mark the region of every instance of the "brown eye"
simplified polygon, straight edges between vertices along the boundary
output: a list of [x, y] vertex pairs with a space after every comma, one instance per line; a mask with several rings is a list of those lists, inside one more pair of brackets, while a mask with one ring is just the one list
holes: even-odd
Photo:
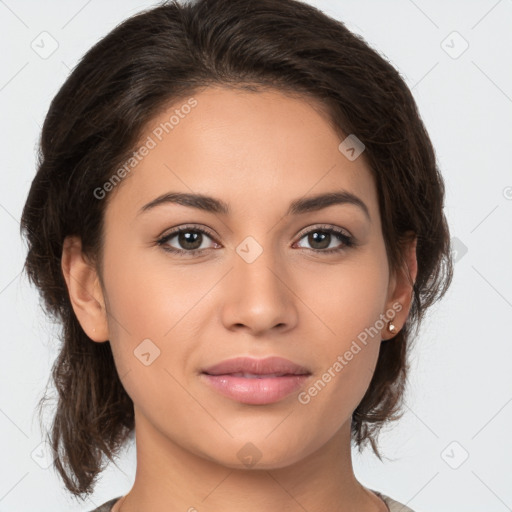
[[307, 235], [309, 245], [310, 244], [315, 249], [326, 249], [329, 247], [332, 235], [326, 231], [315, 231], [311, 232]]
[[[331, 253], [341, 251], [351, 247], [355, 245], [353, 237], [336, 228], [316, 228], [302, 235], [301, 240], [307, 237], [307, 243], [311, 246], [311, 250], [326, 253]], [[338, 241], [341, 245], [332, 247], [331, 243]]]
[[[166, 251], [173, 253], [192, 255], [207, 249], [210, 247], [202, 247], [206, 237], [212, 239], [211, 235], [203, 229], [197, 228], [186, 227], [177, 229], [159, 239], [157, 242]], [[174, 239], [177, 240], [173, 243], [178, 245], [178, 247], [172, 246], [169, 242]]]
[[190, 250], [195, 250], [200, 248], [203, 236], [202, 233], [190, 231], [181, 231], [177, 236], [178, 243], [182, 248]]

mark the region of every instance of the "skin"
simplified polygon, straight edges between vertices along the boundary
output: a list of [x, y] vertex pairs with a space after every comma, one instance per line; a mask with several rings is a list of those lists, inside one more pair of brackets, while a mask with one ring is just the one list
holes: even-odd
[[[304, 389], [316, 382], [359, 335], [397, 302], [403, 307], [393, 320], [398, 332], [408, 316], [413, 290], [405, 272], [390, 273], [381, 228], [375, 184], [363, 154], [352, 162], [337, 149], [342, 140], [313, 101], [288, 96], [276, 91], [252, 93], [213, 86], [194, 95], [199, 104], [161, 141], [111, 193], [106, 211], [103, 286], [94, 267], [81, 252], [79, 239], [69, 236], [63, 250], [62, 267], [75, 313], [92, 343], [110, 341], [119, 375], [135, 407], [137, 466], [134, 487], [112, 510], [119, 512], [208, 511], [350, 511], [383, 512], [387, 505], [354, 478], [350, 447], [350, 417], [366, 392], [376, 366], [381, 340], [395, 336], [384, 328], [307, 404], [300, 404], [295, 393], [272, 405], [247, 405], [222, 396], [203, 382], [199, 370], [233, 356], [282, 356], [307, 367], [312, 373]], [[216, 236], [203, 235], [203, 253], [190, 257], [168, 253], [155, 241], [173, 228], [190, 224], [208, 229]], [[164, 192], [205, 193], [228, 203], [232, 211], [228, 216], [168, 203], [138, 215], [140, 208]], [[344, 189], [358, 196], [368, 206], [370, 221], [356, 205], [338, 204], [314, 212], [285, 216], [289, 203], [297, 198]], [[322, 224], [343, 229], [355, 238], [359, 245], [331, 254], [305, 234]], [[252, 264], [241, 258], [235, 249], [249, 235], [264, 249]], [[148, 367], [133, 354], [139, 344], [149, 337], [161, 353]], [[255, 445], [261, 458], [253, 467], [246, 467], [236, 453], [247, 443]], [[416, 276], [416, 241], [406, 247], [408, 270], [413, 280]], [[155, 126], [169, 118], [175, 105], [151, 122], [143, 141]], [[186, 250], [175, 235], [166, 245]], [[328, 248], [344, 246], [333, 234]]]

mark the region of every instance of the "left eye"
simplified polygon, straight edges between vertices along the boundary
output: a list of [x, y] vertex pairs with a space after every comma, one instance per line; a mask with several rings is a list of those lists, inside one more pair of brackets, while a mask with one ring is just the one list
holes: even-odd
[[[319, 244], [321, 247], [315, 247], [313, 246], [311, 250], [324, 253], [329, 253], [338, 252], [346, 248], [354, 246], [354, 241], [352, 236], [345, 234], [342, 230], [326, 227], [328, 228], [315, 228], [305, 233], [300, 239], [307, 238], [307, 240], [310, 245]], [[332, 241], [335, 241], [336, 238], [342, 244], [331, 248], [330, 246]]]

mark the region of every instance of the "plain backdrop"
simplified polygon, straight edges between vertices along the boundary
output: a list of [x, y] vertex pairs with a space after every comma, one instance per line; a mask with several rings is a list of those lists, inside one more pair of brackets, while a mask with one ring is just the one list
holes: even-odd
[[[355, 474], [365, 486], [384, 492], [419, 512], [512, 511], [512, 339], [511, 332], [512, 304], [512, 0], [451, 1], [399, 0], [390, 1], [310, 0], [311, 4], [340, 20], [382, 54], [400, 71], [413, 93], [432, 140], [446, 185], [446, 208], [456, 260], [454, 281], [446, 297], [431, 310], [411, 355], [411, 370], [404, 418], [381, 435], [381, 449], [388, 458], [382, 463], [369, 451], [354, 454]], [[84, 503], [73, 502], [47, 461], [34, 406], [43, 394], [57, 350], [56, 329], [41, 312], [37, 294], [21, 273], [26, 250], [19, 235], [19, 219], [35, 170], [36, 150], [42, 122], [52, 99], [78, 60], [91, 46], [126, 18], [157, 3], [140, 0], [115, 1], [81, 0], [43, 2], [0, 0], [0, 39], [2, 48], [0, 74], [1, 135], [0, 242], [0, 332], [2, 347], [0, 382], [0, 512], [49, 511], [86, 511], [131, 489], [135, 467], [135, 446], [129, 445], [117, 465], [106, 468], [92, 497]], [[45, 38], [46, 55], [41, 48], [41, 38]]]

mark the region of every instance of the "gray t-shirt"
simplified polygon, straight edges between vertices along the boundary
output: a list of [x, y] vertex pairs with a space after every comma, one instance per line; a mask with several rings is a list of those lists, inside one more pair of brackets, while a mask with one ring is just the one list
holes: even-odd
[[401, 503], [377, 491], [373, 490], [372, 491], [385, 502], [388, 507], [390, 512], [414, 512], [412, 509]]
[[[390, 512], [414, 512], [413, 510], [406, 506], [379, 492], [372, 489], [372, 491], [384, 501], [388, 507]], [[102, 504], [99, 508], [93, 510], [92, 512], [111, 512], [113, 505], [123, 496], [120, 496]]]

